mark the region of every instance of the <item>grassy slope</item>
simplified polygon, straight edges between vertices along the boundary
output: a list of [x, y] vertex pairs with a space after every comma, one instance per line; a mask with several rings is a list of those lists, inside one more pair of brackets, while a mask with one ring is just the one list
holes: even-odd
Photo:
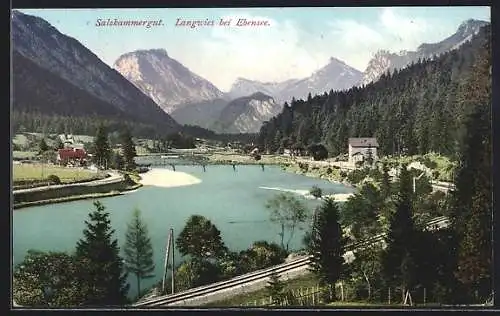
[[75, 181], [91, 180], [101, 178], [99, 174], [97, 173], [86, 170], [75, 169], [43, 164], [13, 164], [13, 182], [28, 180], [41, 180], [45, 179], [50, 175], [57, 175], [63, 183], [67, 183]]

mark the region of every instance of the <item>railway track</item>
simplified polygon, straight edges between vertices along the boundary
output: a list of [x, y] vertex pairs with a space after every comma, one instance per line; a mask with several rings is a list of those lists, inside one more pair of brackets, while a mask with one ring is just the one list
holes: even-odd
[[[233, 288], [240, 287], [252, 282], [266, 281], [274, 270], [281, 275], [297, 269], [303, 268], [309, 264], [310, 256], [304, 256], [293, 261], [253, 272], [236, 277], [229, 280], [222, 281], [203, 286], [177, 293], [156, 298], [152, 298], [137, 302], [131, 306], [136, 307], [160, 307], [170, 305], [180, 305], [196, 298], [216, 292], [228, 291]], [[377, 242], [382, 241], [384, 237], [384, 233], [373, 237], [369, 239], [347, 245], [345, 249], [348, 252], [360, 247]], [[432, 219], [426, 223], [426, 228], [438, 228], [433, 226], [447, 222], [447, 218], [443, 216]]]

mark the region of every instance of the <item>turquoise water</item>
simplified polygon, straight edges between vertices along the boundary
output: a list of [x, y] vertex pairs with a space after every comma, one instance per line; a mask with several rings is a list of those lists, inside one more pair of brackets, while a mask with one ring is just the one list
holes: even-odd
[[[314, 185], [318, 185], [327, 194], [352, 192], [352, 189], [343, 185], [285, 172], [279, 168], [266, 166], [264, 173], [260, 166], [237, 166], [236, 173], [231, 166], [207, 166], [205, 173], [200, 166], [176, 166], [176, 171], [186, 172], [202, 180], [199, 184], [174, 188], [168, 188], [145, 186], [136, 191], [124, 195], [99, 199], [110, 213], [110, 219], [120, 246], [124, 245], [124, 238], [127, 224], [131, 219], [133, 208], [138, 206], [148, 227], [155, 253], [156, 277], [143, 281], [141, 287], [145, 288], [159, 281], [162, 277], [166, 243], [170, 227], [174, 229], [174, 239], [178, 234], [191, 214], [203, 215], [212, 221], [221, 232], [224, 241], [231, 250], [238, 251], [248, 248], [254, 241], [261, 240], [279, 243], [279, 226], [269, 221], [269, 211], [265, 206], [265, 202], [281, 190], [296, 190], [297, 196], [302, 197], [300, 193], [308, 190]], [[77, 241], [83, 236], [84, 221], [88, 219], [88, 213], [93, 210], [92, 199], [26, 208], [16, 210], [13, 215], [13, 242], [14, 264], [22, 261], [28, 249], [36, 249], [44, 251], [73, 251]], [[297, 230], [290, 244], [291, 249], [300, 249], [304, 230]], [[311, 211], [320, 202], [303, 198]], [[135, 282], [131, 282], [130, 295], [136, 294]], [[176, 261], [182, 260], [181, 255], [175, 252]], [[260, 187], [274, 188], [278, 190], [264, 189]]]

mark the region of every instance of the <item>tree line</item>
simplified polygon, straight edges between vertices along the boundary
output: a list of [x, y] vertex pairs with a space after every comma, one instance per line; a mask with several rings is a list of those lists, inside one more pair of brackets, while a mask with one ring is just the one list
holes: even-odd
[[[134, 137], [139, 137], [153, 139], [162, 139], [180, 134], [185, 136], [187, 140], [194, 138], [200, 138], [223, 142], [225, 143], [234, 141], [251, 142], [255, 140], [257, 134], [218, 134], [210, 130], [196, 126], [187, 125], [179, 126], [178, 130], [163, 130], [160, 128], [140, 122], [134, 122], [123, 120], [118, 120], [107, 117], [93, 116], [70, 116], [55, 114], [47, 114], [40, 112], [14, 110], [11, 113], [11, 121], [13, 134], [28, 132], [33, 132], [45, 134], [68, 134], [93, 135], [98, 128], [102, 125], [113, 131], [129, 130]], [[191, 148], [189, 147], [178, 147], [181, 148]]]
[[[310, 145], [322, 143], [328, 150], [331, 157], [347, 152], [348, 137], [376, 137], [380, 146], [379, 151], [381, 155], [406, 154], [424, 154], [431, 151], [443, 154], [455, 159], [466, 124], [465, 119], [470, 108], [461, 101], [469, 95], [469, 83], [475, 75], [473, 66], [483, 59], [488, 60], [487, 67], [491, 67], [490, 48], [490, 27], [485, 25], [474, 38], [457, 49], [430, 60], [422, 60], [403, 69], [383, 74], [379, 80], [362, 87], [355, 87], [342, 91], [332, 91], [316, 96], [309, 95], [307, 99], [292, 100], [290, 104], [286, 103], [281, 114], [264, 123], [258, 137], [258, 142], [263, 149], [272, 152], [281, 151], [286, 148], [306, 148]], [[485, 92], [486, 81], [477, 82], [480, 93]], [[469, 101], [470, 105], [479, 106], [490, 106], [479, 102]]]

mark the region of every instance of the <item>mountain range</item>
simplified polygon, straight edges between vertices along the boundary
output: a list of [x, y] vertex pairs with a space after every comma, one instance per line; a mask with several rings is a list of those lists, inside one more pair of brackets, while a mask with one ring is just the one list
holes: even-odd
[[[230, 90], [224, 97], [218, 99], [212, 103], [200, 103], [193, 105], [186, 105], [182, 110], [171, 112], [173, 118], [186, 124], [193, 123], [212, 130], [217, 130], [214, 120], [217, 120], [217, 112], [224, 109], [224, 100], [244, 97], [260, 92], [273, 98], [278, 107], [277, 111], [281, 111], [284, 102], [290, 102], [292, 98], [305, 99], [309, 93], [313, 95], [331, 91], [348, 89], [354, 86], [362, 86], [377, 80], [384, 73], [405, 68], [409, 65], [424, 59], [434, 58], [444, 53], [458, 48], [463, 44], [470, 41], [472, 37], [478, 33], [481, 27], [490, 23], [483, 21], [470, 19], [460, 24], [456, 32], [438, 43], [423, 43], [414, 51], [404, 51], [396, 53], [385, 50], [376, 52], [363, 73], [337, 59], [332, 57], [327, 65], [316, 71], [306, 78], [302, 79], [291, 79], [281, 82], [262, 82], [243, 78], [239, 78], [235, 81]], [[194, 122], [189, 119], [197, 117]]]
[[13, 111], [23, 111], [40, 112], [47, 115], [79, 115], [90, 116], [95, 115], [118, 120], [122, 119], [149, 124], [165, 131], [177, 130], [180, 126], [150, 98], [116, 71], [100, 60], [96, 55], [75, 39], [63, 34], [43, 19], [13, 10], [11, 32], [13, 56]]
[[150, 50], [139, 50], [121, 55], [115, 62], [113, 67], [137, 87], [157, 103], [165, 112], [170, 113], [186, 104], [216, 99], [222, 96], [222, 92], [207, 80], [197, 75], [177, 61], [169, 57], [167, 51], [163, 49], [152, 49]]
[[383, 73], [397, 69], [401, 69], [411, 64], [416, 62], [420, 59], [427, 59], [436, 57], [444, 53], [457, 48], [466, 42], [471, 40], [473, 36], [477, 34], [480, 28], [490, 23], [484, 21], [469, 19], [460, 24], [456, 32], [442, 41], [435, 43], [424, 43], [419, 46], [416, 51], [403, 51], [396, 53], [385, 50], [381, 50], [375, 53], [364, 72], [362, 80], [360, 84], [365, 85], [377, 80]]
[[314, 94], [320, 94], [332, 90], [341, 90], [348, 89], [355, 85], [361, 80], [363, 73], [358, 70], [335, 58], [331, 57], [328, 64], [316, 71], [312, 73], [309, 77], [301, 79], [292, 79], [276, 83], [265, 83], [239, 78], [232, 86], [228, 94], [232, 97], [239, 97], [258, 92], [262, 92], [270, 95], [281, 103], [288, 101], [289, 102], [292, 98], [303, 99], [307, 97], [309, 93]]
[[305, 78], [288, 80], [281, 82], [267, 82], [238, 78], [227, 93], [222, 92], [214, 84], [198, 75], [168, 55], [165, 49], [139, 50], [121, 54], [111, 68], [77, 40], [61, 33], [43, 19], [13, 11], [12, 18], [13, 68], [13, 109], [19, 111], [33, 111], [48, 114], [99, 116], [119, 120], [136, 121], [153, 126], [161, 126], [162, 130], [180, 129], [179, 123], [199, 126], [221, 133], [252, 133], [258, 131], [263, 122], [268, 120], [282, 111], [284, 102], [290, 102], [291, 98], [306, 99], [309, 93], [313, 95], [365, 85], [377, 80], [383, 73], [396, 69], [401, 69], [421, 59], [433, 57], [457, 48], [469, 40], [488, 22], [475, 20], [464, 21], [454, 34], [437, 43], [423, 43], [414, 51], [405, 51], [397, 53], [381, 50], [372, 57], [363, 73], [332, 56], [326, 65]]

